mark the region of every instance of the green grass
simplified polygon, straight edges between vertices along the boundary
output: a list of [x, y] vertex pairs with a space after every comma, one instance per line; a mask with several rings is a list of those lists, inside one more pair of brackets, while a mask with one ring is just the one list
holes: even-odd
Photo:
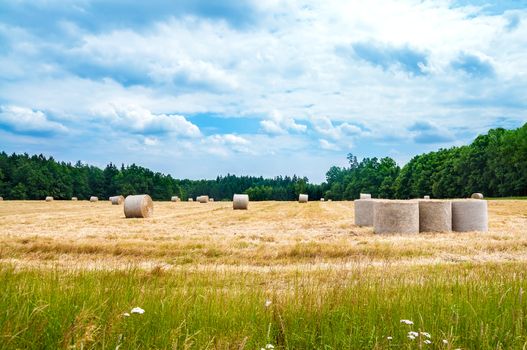
[[515, 196], [513, 197], [487, 197], [484, 199], [491, 200], [527, 200], [527, 197], [525, 196]]
[[[521, 349], [527, 347], [526, 297], [523, 293], [527, 288], [525, 265], [512, 264], [448, 265], [421, 267], [403, 267], [361, 268], [351, 272], [331, 271], [249, 273], [208, 271], [195, 273], [190, 270], [166, 272], [158, 268], [148, 271], [133, 270], [117, 272], [91, 271], [74, 272], [37, 270], [20, 271], [8, 266], [0, 267], [0, 348], [7, 349], [186, 349], [259, 349], [269, 342], [279, 349], [456, 349]], [[432, 344], [425, 346], [423, 337], [410, 341], [406, 333], [412, 330], [430, 332]], [[147, 311], [142, 315], [121, 316], [136, 305]], [[400, 319], [411, 319], [414, 326], [400, 324]], [[267, 299], [272, 301], [270, 308], [263, 305]]]

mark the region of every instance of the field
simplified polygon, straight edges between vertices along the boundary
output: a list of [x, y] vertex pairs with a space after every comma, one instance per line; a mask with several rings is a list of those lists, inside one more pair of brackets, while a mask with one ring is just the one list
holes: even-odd
[[[490, 231], [486, 233], [463, 233], [404, 235], [374, 235], [371, 228], [354, 227], [353, 202], [252, 202], [248, 211], [233, 211], [231, 202], [217, 202], [209, 204], [156, 202], [152, 219], [124, 219], [122, 206], [112, 206], [107, 201], [97, 203], [60, 201], [50, 202], [0, 201], [0, 348], [69, 349], [154, 349], [260, 349], [271, 343], [276, 349], [459, 349], [527, 349], [527, 295], [527, 200], [491, 200], [489, 204]], [[126, 315], [133, 307], [142, 307], [145, 313]], [[413, 325], [405, 324], [400, 320], [411, 320]]]

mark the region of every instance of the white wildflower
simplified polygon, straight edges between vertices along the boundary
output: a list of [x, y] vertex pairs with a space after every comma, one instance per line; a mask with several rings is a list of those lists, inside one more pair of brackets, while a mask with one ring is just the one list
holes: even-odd
[[265, 349], [274, 349], [274, 346], [271, 344], [267, 344], [265, 347]]
[[124, 317], [130, 317], [130, 313], [126, 312], [121, 315]]
[[269, 307], [272, 303], [272, 301], [270, 300], [266, 300], [264, 305], [266, 306], [264, 307]]
[[131, 311], [132, 314], [144, 314], [145, 312], [145, 310], [139, 307], [134, 307]]
[[411, 335], [408, 335], [408, 338], [411, 340], [415, 340], [415, 336]]
[[400, 320], [400, 322], [405, 324], [408, 325], [412, 325], [414, 324], [413, 321], [405, 319], [401, 319], [403, 320]]
[[408, 333], [409, 336], [417, 337], [419, 335], [418, 333], [414, 331], [411, 331], [409, 332]]
[[423, 343], [428, 344], [430, 344], [433, 343], [429, 340], [427, 339], [423, 341], [425, 342]]
[[448, 344], [448, 340], [446, 339], [444, 339], [442, 340], [443, 344]]
[[430, 339], [431, 337], [431, 335], [429, 333], [425, 332], [421, 332], [421, 335], [426, 337]]
[[387, 339], [387, 340], [391, 340], [394, 338], [392, 336], [388, 336]]

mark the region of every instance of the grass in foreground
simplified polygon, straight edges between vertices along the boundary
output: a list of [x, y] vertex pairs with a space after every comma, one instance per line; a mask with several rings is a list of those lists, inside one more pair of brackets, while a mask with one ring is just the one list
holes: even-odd
[[[507, 264], [418, 266], [408, 267], [363, 268], [350, 271], [320, 271], [296, 273], [244, 273], [209, 271], [202, 272], [153, 270], [148, 272], [135, 270], [117, 272], [101, 271], [30, 270], [19, 271], [9, 266], [0, 267], [0, 310], [0, 347], [8, 349], [89, 349], [93, 348], [122, 349], [259, 349], [270, 343], [277, 349], [414, 349], [521, 349], [527, 347], [527, 327], [525, 317], [527, 311], [525, 269], [523, 264]], [[407, 337], [410, 331], [430, 333], [430, 339], [421, 334], [412, 340]], [[137, 306], [145, 310], [144, 314], [122, 315]], [[414, 321], [413, 326], [401, 323], [402, 318]]]

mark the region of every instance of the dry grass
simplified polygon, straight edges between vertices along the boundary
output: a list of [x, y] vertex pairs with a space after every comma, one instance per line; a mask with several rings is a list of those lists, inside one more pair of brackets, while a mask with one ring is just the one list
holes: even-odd
[[22, 266], [53, 266], [113, 269], [131, 265], [149, 268], [161, 266], [167, 269], [180, 267], [202, 269], [216, 268], [255, 271], [311, 269], [353, 269], [358, 266], [395, 264], [399, 265], [468, 262], [486, 262], [527, 261], [527, 201], [489, 201], [490, 232], [486, 233], [464, 233], [405, 235], [374, 235], [371, 228], [354, 227], [353, 202], [310, 202], [306, 205], [293, 202], [252, 202], [248, 211], [233, 211], [231, 202], [218, 202], [205, 204], [181, 202], [156, 202], [153, 219], [125, 219], [122, 206], [112, 206], [110, 202], [102, 201], [98, 203], [62, 201], [47, 203], [43, 201], [5, 201], [0, 204], [0, 260]]

